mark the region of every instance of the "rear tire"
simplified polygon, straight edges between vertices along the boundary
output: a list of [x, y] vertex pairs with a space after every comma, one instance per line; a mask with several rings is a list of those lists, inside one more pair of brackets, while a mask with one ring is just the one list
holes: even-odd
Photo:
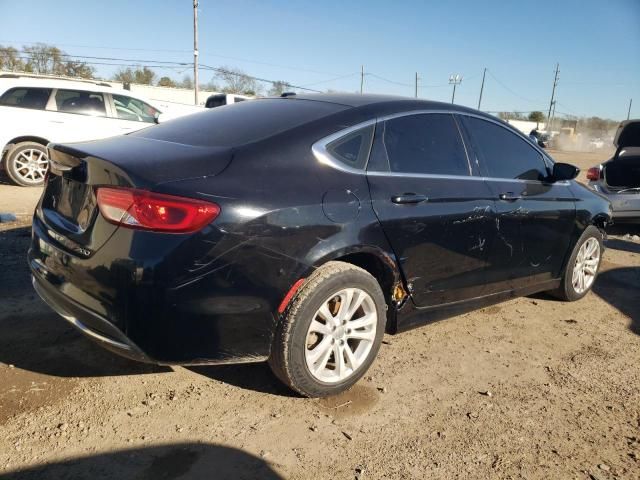
[[48, 159], [46, 147], [39, 143], [33, 142], [22, 142], [14, 145], [6, 154], [5, 167], [6, 172], [11, 181], [20, 186], [39, 186], [43, 185], [48, 167]]
[[328, 262], [307, 278], [287, 307], [277, 328], [269, 363], [275, 375], [293, 390], [307, 397], [322, 397], [337, 394], [346, 390], [356, 383], [368, 369], [376, 357], [384, 334], [386, 321], [386, 306], [383, 293], [376, 279], [363, 269], [344, 262]]
[[588, 226], [578, 240], [568, 261], [565, 268], [560, 287], [550, 293], [560, 299], [566, 301], [575, 301], [584, 297], [592, 288], [596, 280], [599, 270], [602, 258], [603, 249], [603, 235], [597, 227], [593, 226]]

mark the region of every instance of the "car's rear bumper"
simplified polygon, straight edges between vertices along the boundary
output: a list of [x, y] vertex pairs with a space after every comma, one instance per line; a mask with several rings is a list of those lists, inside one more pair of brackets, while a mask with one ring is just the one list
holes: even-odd
[[111, 351], [135, 360], [157, 364], [178, 365], [241, 363], [264, 361], [269, 357], [276, 319], [274, 304], [278, 296], [271, 300], [265, 294], [271, 290], [240, 282], [247, 276], [240, 268], [232, 271], [214, 263], [205, 275], [200, 274], [192, 280], [176, 286], [168, 283], [167, 278], [175, 274], [175, 270], [154, 258], [159, 253], [148, 248], [136, 250], [136, 258], [118, 256], [114, 250], [134, 253], [134, 248], [123, 249], [121, 245], [132, 245], [141, 240], [130, 240], [137, 232], [122, 229], [115, 233], [107, 244], [88, 258], [73, 255], [57, 243], [41, 220], [34, 216], [32, 241], [28, 256], [34, 287], [46, 303], [81, 332]]
[[148, 356], [118, 329], [106, 319], [59, 293], [45, 281], [33, 275], [32, 282], [34, 289], [42, 299], [46, 303], [61, 316], [82, 333], [105, 348], [127, 358], [147, 363], [159, 363]]
[[640, 210], [622, 211], [617, 211], [613, 210], [613, 219], [614, 223], [640, 223]]
[[615, 223], [627, 223], [640, 221], [640, 193], [619, 193], [610, 190], [600, 182], [592, 182], [588, 182], [588, 187], [604, 196], [611, 202], [612, 210], [612, 218]]

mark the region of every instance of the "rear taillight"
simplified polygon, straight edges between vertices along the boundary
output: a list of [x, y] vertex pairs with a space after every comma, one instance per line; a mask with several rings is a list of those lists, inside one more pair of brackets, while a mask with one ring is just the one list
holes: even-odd
[[599, 166], [597, 167], [593, 167], [588, 169], [587, 174], [587, 179], [590, 180], [596, 181], [600, 179], [600, 168]]
[[156, 231], [180, 233], [188, 233], [197, 231], [214, 220], [220, 212], [220, 207], [213, 203], [193, 199], [155, 193], [143, 190], [122, 188], [98, 187], [97, 192], [97, 202], [101, 213], [109, 222], [126, 227]]

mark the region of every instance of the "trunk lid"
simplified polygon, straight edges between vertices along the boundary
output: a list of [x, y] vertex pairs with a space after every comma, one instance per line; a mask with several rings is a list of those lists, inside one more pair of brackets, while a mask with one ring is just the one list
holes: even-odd
[[613, 143], [619, 150], [630, 147], [640, 147], [640, 119], [630, 120], [621, 122], [616, 132]]
[[640, 187], [640, 149], [628, 149], [631, 150], [638, 150], [637, 155], [629, 155], [626, 151], [624, 155], [618, 156], [611, 160], [603, 164], [603, 172], [604, 182], [612, 192], [626, 190], [630, 193], [639, 193], [639, 190], [627, 190], [630, 189], [636, 189]]
[[88, 257], [101, 247], [119, 227], [106, 221], [99, 213], [96, 197], [96, 187], [105, 185], [146, 189], [151, 190], [160, 183], [194, 177], [216, 175], [226, 168], [232, 157], [232, 149], [227, 147], [202, 147], [137, 137], [123, 136], [110, 139], [66, 145], [49, 144], [50, 174], [36, 213], [47, 228], [48, 236], [61, 248], [81, 256]]

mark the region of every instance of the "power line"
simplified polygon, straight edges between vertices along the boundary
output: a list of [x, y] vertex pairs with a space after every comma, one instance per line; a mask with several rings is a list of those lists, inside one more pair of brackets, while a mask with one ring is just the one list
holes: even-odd
[[411, 84], [394, 81], [378, 75], [374, 73], [365, 73], [366, 76], [370, 76], [386, 82], [389, 83], [401, 86], [412, 87], [413, 85]]
[[353, 77], [357, 75], [360, 75], [360, 72], [354, 72], [349, 74], [348, 74], [329, 79], [316, 82], [310, 83], [304, 85], [305, 87], [314, 86], [320, 84], [327, 83], [346, 78]]
[[[212, 71], [219, 73], [231, 75], [240, 76], [246, 77], [253, 80], [268, 83], [275, 85], [281, 81], [267, 79], [253, 76], [242, 73], [235, 72], [230, 70], [219, 67], [214, 67], [207, 65], [201, 64], [199, 68]], [[313, 89], [288, 83], [285, 84], [291, 88], [317, 93], [323, 93], [319, 90]]]
[[492, 78], [501, 86], [512, 94], [521, 99], [533, 104], [542, 104], [543, 102], [538, 100], [534, 100], [524, 97], [520, 95], [516, 92], [514, 91], [502, 82], [493, 74], [491, 70], [487, 69], [487, 71]]
[[[144, 66], [150, 68], [165, 68], [172, 69], [190, 67], [194, 65], [193, 63], [177, 62], [158, 62], [150, 60], [124, 59], [109, 57], [75, 56], [68, 55], [62, 55], [67, 57], [81, 59], [87, 58], [92, 59], [106, 60], [128, 62], [136, 62], [134, 63], [111, 63], [87, 61], [82, 62], [89, 65], [99, 65], [129, 67], [135, 67]], [[243, 73], [236, 72], [219, 67], [214, 67], [200, 63], [199, 70], [207, 70], [230, 75], [243, 76], [258, 81], [275, 84], [279, 81], [273, 80], [253, 76]], [[299, 86], [287, 83], [290, 87], [311, 92], [322, 93], [318, 90], [309, 88], [303, 86]], [[25, 60], [33, 60], [34, 54], [18, 56], [18, 58]], [[163, 63], [159, 65], [154, 63]]]
[[[86, 56], [88, 55], [76, 55], [64, 53], [60, 53], [59, 56], [65, 58], [72, 58], [87, 59], [96, 60], [119, 61], [133, 62], [141, 64], [151, 63], [158, 64], [165, 64], [185, 66], [194, 65], [190, 62], [162, 61], [163, 60], [153, 60], [145, 59], [147, 60], [112, 57]], [[36, 52], [22, 49], [20, 53], [31, 56], [35, 58]]]
[[[239, 57], [207, 53], [200, 53], [199, 57], [206, 58], [213, 57], [239, 61], [243, 62], [256, 64], [302, 72], [314, 73], [322, 75], [335, 76], [339, 74], [310, 69], [254, 60]], [[147, 52], [170, 53], [187, 53], [191, 54], [194, 52], [190, 50], [163, 49], [128, 48], [124, 47], [113, 47], [67, 44], [55, 44], [62, 47], [85, 48], [126, 51], [140, 51]], [[37, 45], [43, 42], [23, 42], [4, 40], [0, 40], [0, 43], [4, 43], [18, 45]], [[75, 57], [80, 55], [71, 55]]]
[[[414, 84], [398, 82], [381, 76], [374, 73], [365, 73], [365, 76], [370, 76], [389, 83], [401, 86], [414, 87]], [[424, 88], [429, 88], [448, 87], [448, 84], [437, 84], [433, 85], [425, 84], [419, 84], [418, 87], [419, 89]]]
[[[150, 68], [168, 69], [175, 70], [181, 70], [185, 67], [189, 67], [194, 64], [163, 65], [135, 63], [110, 63], [102, 62], [82, 61], [82, 63], [89, 65], [117, 66], [120, 67], [140, 67], [141, 65]], [[33, 60], [34, 57], [21, 55], [16, 57], [22, 60]]]

